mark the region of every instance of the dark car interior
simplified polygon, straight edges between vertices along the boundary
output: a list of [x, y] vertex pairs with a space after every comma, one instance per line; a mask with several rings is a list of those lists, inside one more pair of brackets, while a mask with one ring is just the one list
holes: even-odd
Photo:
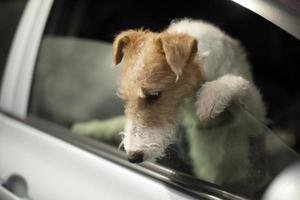
[[[1, 0], [0, 3], [0, 36], [1, 34], [0, 41], [0, 81], [1, 81], [7, 59], [8, 53], [9, 55], [10, 46], [14, 36], [14, 32], [18, 24], [19, 19], [21, 18], [22, 10], [24, 9], [26, 1], [22, 0], [11, 1], [5, 0]], [[6, 20], [9, 19], [11, 20]]]

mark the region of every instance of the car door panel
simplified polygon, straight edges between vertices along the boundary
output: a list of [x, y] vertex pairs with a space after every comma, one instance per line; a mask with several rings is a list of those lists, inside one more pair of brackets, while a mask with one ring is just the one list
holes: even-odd
[[191, 199], [191, 197], [178, 192], [159, 183], [116, 164], [92, 154], [74, 146], [40, 131], [23, 123], [1, 114], [0, 117], [0, 154], [1, 161], [0, 170], [0, 177], [6, 178], [14, 174], [19, 174], [27, 181], [29, 188], [29, 195], [34, 199], [42, 199], [46, 200], [61, 199], [128, 199]]

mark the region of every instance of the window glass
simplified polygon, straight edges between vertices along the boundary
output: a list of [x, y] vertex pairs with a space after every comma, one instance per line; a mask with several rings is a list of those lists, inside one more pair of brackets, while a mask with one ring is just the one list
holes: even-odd
[[25, 6], [26, 2], [25, 0], [1, 0], [0, 3], [0, 56], [0, 85], [1, 87], [3, 73], [4, 73], [5, 66], [7, 59], [9, 51], [14, 35], [23, 10]]
[[[193, 105], [188, 99], [184, 101], [181, 119], [177, 129], [177, 142], [169, 146], [164, 156], [155, 162], [174, 170], [220, 186], [231, 192], [248, 197], [260, 197], [271, 181], [278, 173], [292, 162], [298, 158], [297, 154], [273, 134], [274, 129], [293, 149], [299, 152], [299, 130], [294, 120], [299, 120], [296, 115], [297, 111], [292, 108], [299, 108], [299, 91], [296, 66], [299, 65], [299, 41], [255, 14], [239, 6], [228, 1], [205, 1], [201, 7], [191, 2], [184, 6], [180, 3], [172, 5], [172, 10], [167, 3], [151, 3], [147, 4], [124, 2], [102, 2], [94, 0], [86, 1], [55, 1], [47, 25], [41, 44], [36, 66], [29, 110], [30, 114], [58, 124], [80, 135], [102, 142], [106, 143], [118, 148], [123, 137], [119, 134], [125, 127], [124, 104], [117, 93], [121, 66], [112, 67], [112, 42], [115, 36], [121, 31], [129, 29], [137, 29], [142, 27], [156, 31], [162, 30], [169, 24], [171, 19], [186, 17], [207, 20], [215, 24], [240, 41], [247, 50], [249, 59], [251, 63], [255, 83], [259, 88], [268, 107], [268, 117], [272, 123], [264, 123], [242, 108], [235, 103], [223, 112], [219, 121], [203, 127], [198, 123]], [[235, 123], [239, 119], [244, 123], [244, 127], [238, 130], [232, 129], [232, 135], [222, 135], [222, 127]], [[199, 128], [211, 129], [211, 133], [199, 138]], [[237, 118], [236, 112], [241, 113]], [[220, 131], [220, 135], [215, 134]]]

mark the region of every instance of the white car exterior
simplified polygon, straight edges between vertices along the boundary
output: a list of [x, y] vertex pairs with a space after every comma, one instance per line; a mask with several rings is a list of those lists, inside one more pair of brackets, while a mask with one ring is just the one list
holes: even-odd
[[[180, 180], [173, 171], [152, 164], [146, 164], [147, 167], [129, 164], [125, 159], [116, 158], [105, 151], [97, 150], [83, 144], [76, 140], [79, 136], [75, 135], [65, 141], [70, 133], [60, 134], [62, 130], [54, 124], [50, 127], [37, 119], [28, 116], [28, 108], [32, 82], [37, 55], [48, 16], [54, 0], [28, 0], [26, 8], [21, 19], [11, 47], [0, 91], [0, 185], [13, 175], [18, 175], [24, 178], [28, 185], [28, 194], [21, 199], [46, 200], [96, 200], [100, 199], [109, 200], [170, 200], [193, 199], [244, 199], [204, 183], [197, 185], [198, 191], [191, 187], [191, 180]], [[0, 199], [11, 199], [16, 200], [20, 198], [0, 186]], [[289, 31], [294, 35], [299, 38], [299, 28], [295, 31]], [[155, 168], [163, 173], [159, 173], [150, 168]], [[252, 4], [249, 4], [250, 10]]]

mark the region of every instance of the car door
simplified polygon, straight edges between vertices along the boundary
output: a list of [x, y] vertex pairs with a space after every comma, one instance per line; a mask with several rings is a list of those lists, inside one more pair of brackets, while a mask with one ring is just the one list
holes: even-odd
[[[109, 31], [111, 27], [110, 21], [114, 19], [114, 14], [110, 15], [108, 10], [109, 4], [99, 6], [100, 2], [78, 1], [29, 0], [28, 1], [13, 42], [7, 63], [2, 85], [0, 100], [1, 111], [0, 116], [0, 176], [6, 196], [17, 196], [29, 199], [168, 199], [238, 199], [255, 198], [262, 195], [262, 191], [247, 196], [244, 192], [248, 187], [234, 189], [201, 180], [201, 177], [194, 177], [189, 166], [172, 154], [167, 161], [137, 165], [130, 164], [125, 158], [124, 153], [118, 149], [118, 142], [105, 138], [96, 138], [75, 134], [72, 128], [75, 124], [96, 119], [106, 120], [122, 114], [122, 103], [115, 94], [119, 68], [110, 69], [111, 57], [111, 43], [103, 36], [105, 31]], [[249, 115], [250, 120], [262, 128], [262, 135], [271, 135], [277, 145], [284, 149], [285, 160], [270, 161], [269, 166], [277, 163], [274, 178], [280, 171], [298, 159], [298, 155], [292, 150], [281, 142], [268, 128]], [[109, 18], [102, 21], [98, 18], [102, 13], [96, 15], [98, 7], [102, 8], [103, 15], [108, 13]], [[252, 156], [257, 156], [257, 161], [262, 159], [254, 150]], [[113, 24], [122, 28], [122, 22]], [[86, 21], [84, 16], [88, 16], [92, 20]], [[102, 29], [97, 29], [98, 23], [101, 24]], [[261, 144], [255, 144], [253, 150]]]
[[[111, 147], [88, 140], [84, 142], [75, 135], [53, 123], [28, 115], [28, 108], [33, 72], [43, 32], [53, 1], [29, 0], [27, 4], [16, 33], [7, 62], [1, 93], [1, 108], [0, 121], [1, 143], [0, 155], [1, 159], [0, 176], [2, 180], [1, 198], [6, 199], [19, 197], [29, 199], [149, 199], [192, 199], [196, 196], [206, 199], [211, 199], [210, 195], [201, 192], [197, 195], [192, 192], [181, 192], [177, 183], [167, 184], [168, 178], [162, 174], [171, 174], [168, 170], [161, 168], [161, 174], [138, 166], [130, 167], [120, 155], [116, 156], [116, 152], [111, 150]], [[103, 44], [100, 48], [110, 48], [109, 44]], [[43, 43], [47, 43], [47, 39], [44, 38]], [[60, 40], [53, 39], [60, 44]], [[67, 137], [69, 142], [65, 141]]]

